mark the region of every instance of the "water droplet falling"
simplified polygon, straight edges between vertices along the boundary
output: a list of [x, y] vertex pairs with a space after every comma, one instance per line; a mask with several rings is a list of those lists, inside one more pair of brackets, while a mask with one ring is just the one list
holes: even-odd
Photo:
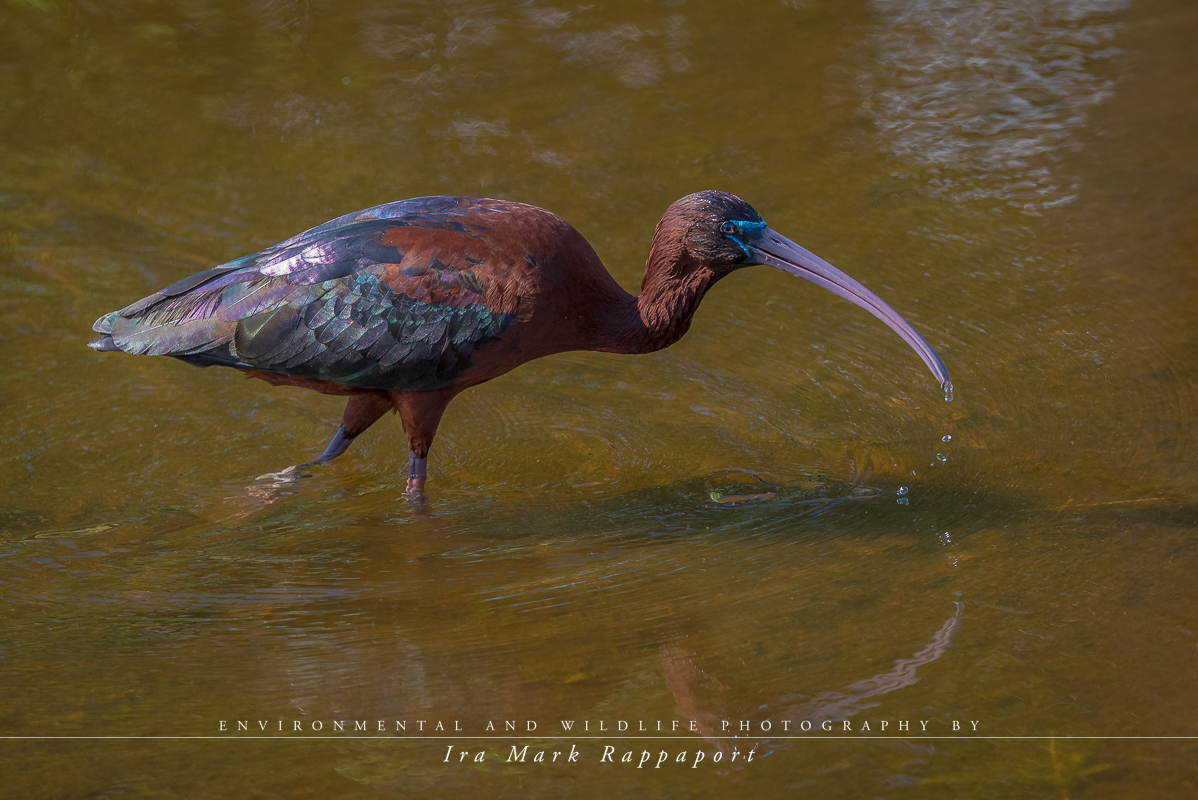
[[952, 440], [952, 436], [947, 434], [942, 437], [942, 441], [947, 442], [951, 441]]
[[939, 462], [943, 463], [947, 461], [947, 457], [943, 454], [942, 453], [938, 453], [937, 452], [936, 457]]
[[897, 495], [902, 496], [906, 495], [908, 492], [908, 487], [904, 486], [900, 486], [897, 491]]
[[946, 383], [943, 387], [945, 395], [944, 396], [945, 402], [953, 402], [953, 385], [950, 383]]

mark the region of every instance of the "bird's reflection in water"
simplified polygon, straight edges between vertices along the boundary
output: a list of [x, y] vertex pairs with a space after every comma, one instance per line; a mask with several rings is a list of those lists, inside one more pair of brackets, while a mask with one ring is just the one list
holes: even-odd
[[303, 465], [292, 465], [278, 472], [264, 474], [257, 477], [252, 485], [246, 487], [248, 496], [260, 498], [268, 505], [283, 496], [294, 494], [297, 482], [301, 478], [313, 476], [302, 471]]
[[[868, 709], [880, 705], [874, 698], [912, 685], [920, 680], [917, 669], [938, 659], [952, 645], [952, 638], [961, 627], [964, 604], [956, 602], [956, 610], [933, 636], [929, 643], [909, 658], [896, 660], [891, 670], [850, 684], [839, 691], [826, 691], [814, 696], [797, 693], [783, 695], [758, 707], [776, 737], [732, 739], [726, 738], [741, 732], [725, 729], [724, 720], [740, 720], [744, 715], [727, 699], [730, 688], [695, 663], [696, 655], [681, 645], [682, 637], [660, 647], [663, 677], [675, 700], [677, 714], [682, 718], [695, 721], [698, 732], [707, 744], [728, 755], [735, 746], [743, 753], [755, 747], [757, 758], [788, 746], [789, 736], [802, 734], [802, 723], [809, 721], [813, 736], [818, 736], [825, 721], [833, 723], [832, 730], [836, 731], [839, 724]], [[727, 760], [725, 764], [734, 768], [742, 762]]]
[[244, 488], [244, 493], [224, 498], [235, 504], [236, 510], [220, 521], [243, 520], [271, 506], [280, 500], [299, 493], [299, 479], [314, 477], [309, 473], [304, 471], [305, 464], [290, 466], [277, 472], [260, 475]]

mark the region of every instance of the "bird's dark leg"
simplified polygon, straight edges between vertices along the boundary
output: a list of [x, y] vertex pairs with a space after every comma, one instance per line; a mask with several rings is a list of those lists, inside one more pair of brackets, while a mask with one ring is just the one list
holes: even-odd
[[422, 458], [417, 456], [415, 452], [409, 451], [409, 468], [406, 489], [406, 493], [417, 494], [422, 493], [427, 479], [427, 457]]
[[319, 463], [331, 460], [344, 453], [349, 447], [352, 442], [353, 438], [345, 435], [343, 427], [339, 427], [321, 455], [316, 458], [313, 463]]
[[409, 447], [409, 471], [405, 493], [416, 495], [422, 494], [427, 478], [427, 456], [445, 408], [457, 393], [453, 388], [445, 390], [391, 393], [391, 400], [400, 415]]
[[322, 454], [316, 458], [314, 463], [329, 461], [344, 453], [349, 447], [354, 439], [368, 428], [388, 411], [393, 409], [391, 399], [384, 393], [356, 394], [350, 397], [345, 410], [342, 423]]

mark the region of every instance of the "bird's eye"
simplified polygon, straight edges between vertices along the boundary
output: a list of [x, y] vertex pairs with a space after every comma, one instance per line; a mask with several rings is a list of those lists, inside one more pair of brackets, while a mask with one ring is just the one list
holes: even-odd
[[726, 235], [732, 235], [737, 233], [737, 226], [733, 223], [729, 221], [725, 221], [720, 227], [721, 232]]

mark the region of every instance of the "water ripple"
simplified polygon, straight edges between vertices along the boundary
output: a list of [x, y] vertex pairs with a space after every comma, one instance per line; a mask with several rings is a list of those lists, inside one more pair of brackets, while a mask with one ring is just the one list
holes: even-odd
[[888, 140], [888, 151], [931, 172], [926, 185], [932, 194], [958, 202], [983, 199], [999, 200], [1032, 213], [1074, 200], [1075, 186], [1053, 168], [1058, 153], [1079, 147], [1074, 136], [1086, 121], [1090, 109], [1113, 95], [1114, 84], [1094, 71], [1095, 62], [1120, 52], [1109, 45], [1120, 27], [1108, 18], [1126, 7], [1129, 0], [987, 0], [965, 3], [954, 0], [872, 0], [871, 8], [879, 20], [873, 42], [877, 63], [860, 80], [868, 100], [862, 107]]

